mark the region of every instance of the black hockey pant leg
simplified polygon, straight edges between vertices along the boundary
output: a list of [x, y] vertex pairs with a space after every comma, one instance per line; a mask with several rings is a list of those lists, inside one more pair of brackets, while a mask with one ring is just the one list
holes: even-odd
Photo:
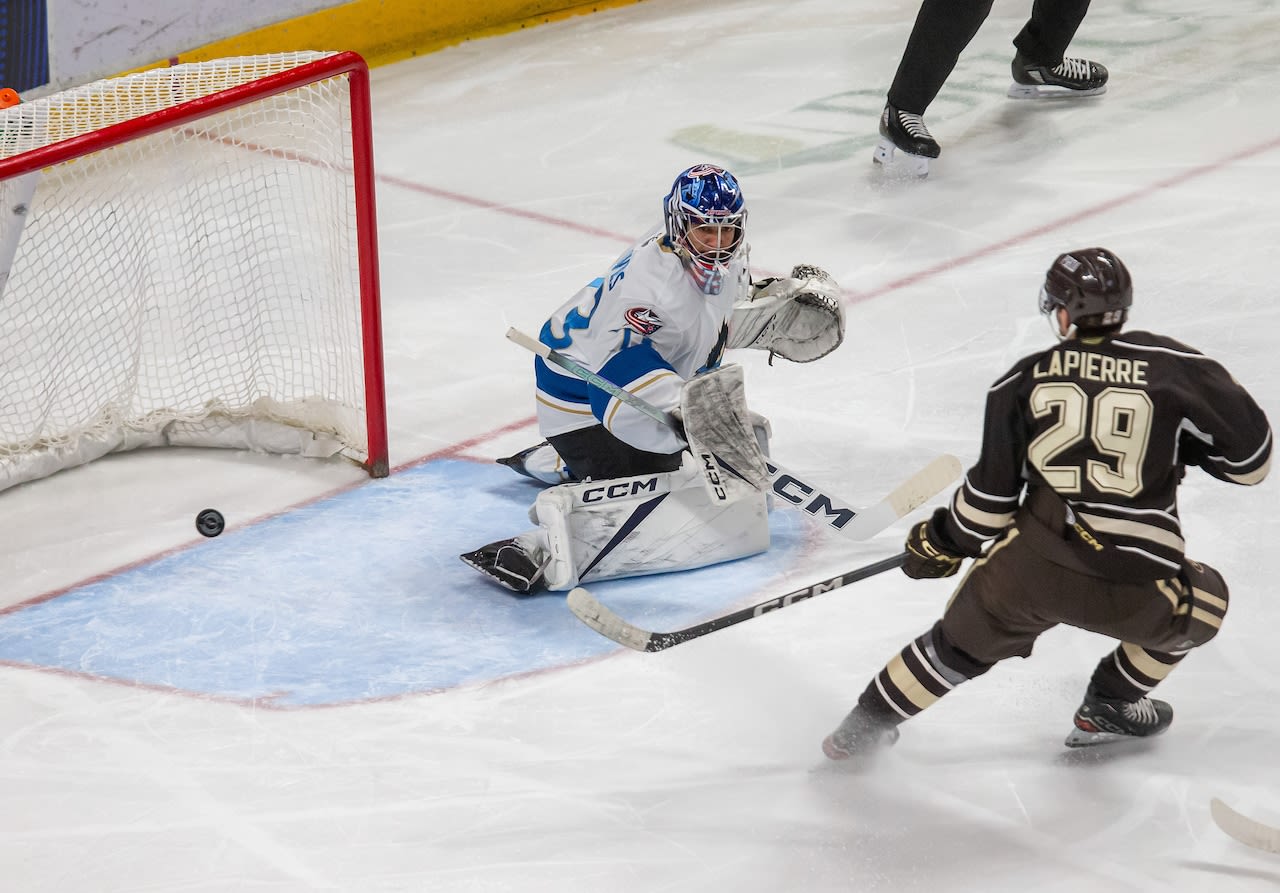
[[1031, 61], [1052, 67], [1061, 64], [1065, 52], [1086, 15], [1090, 5], [1090, 0], [1035, 0], [1029, 20], [1013, 42], [1018, 51]]
[[994, 0], [925, 0], [922, 4], [888, 93], [888, 101], [901, 111], [923, 115], [955, 68], [960, 54], [971, 41], [989, 14]]
[[641, 450], [617, 438], [601, 425], [595, 425], [563, 434], [550, 436], [548, 440], [578, 480], [602, 480], [673, 471], [681, 467], [682, 453], [663, 454]]
[[1229, 605], [1229, 588], [1221, 575], [1213, 566], [1185, 559], [1183, 570], [1177, 579], [1153, 582], [1153, 603], [1160, 603], [1165, 598], [1173, 600], [1173, 609], [1169, 616], [1167, 629], [1155, 629], [1146, 647], [1125, 641], [1100, 661], [1091, 679], [1091, 687], [1103, 697], [1131, 701], [1144, 697], [1170, 674], [1191, 650], [1212, 640], [1220, 629]]

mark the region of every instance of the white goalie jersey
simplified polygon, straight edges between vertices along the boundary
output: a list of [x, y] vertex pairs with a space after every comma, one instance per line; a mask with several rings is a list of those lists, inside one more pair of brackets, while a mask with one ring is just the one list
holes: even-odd
[[[618, 258], [603, 279], [596, 279], [555, 312], [541, 330], [540, 341], [666, 412], [679, 406], [683, 383], [700, 372], [718, 366], [726, 345], [733, 306], [749, 298], [751, 289], [746, 251], [741, 251], [706, 289], [698, 285], [660, 230]], [[562, 434], [599, 423], [624, 442], [651, 452], [674, 453], [686, 445], [677, 433], [641, 412], [540, 359], [536, 359], [537, 413], [542, 436]]]
[[[797, 266], [789, 278], [771, 279], [752, 287], [745, 249], [701, 286], [660, 229], [616, 260], [605, 277], [593, 281], [554, 313], [539, 333], [541, 342], [658, 408], [669, 412], [679, 406], [683, 384], [698, 373], [719, 367], [725, 348], [762, 349], [796, 362], [807, 362], [826, 355], [844, 340], [844, 316], [835, 280], [817, 267]], [[600, 424], [629, 445], [651, 452], [674, 453], [686, 444], [676, 432], [627, 404], [540, 359], [536, 359], [537, 413], [541, 432], [545, 438]]]

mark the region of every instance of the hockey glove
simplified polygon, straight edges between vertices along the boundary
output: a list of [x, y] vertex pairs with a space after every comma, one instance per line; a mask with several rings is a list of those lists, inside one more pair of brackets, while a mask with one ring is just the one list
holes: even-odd
[[766, 279], [753, 283], [751, 299], [735, 304], [727, 347], [759, 349], [794, 362], [810, 362], [827, 355], [842, 343], [845, 330], [844, 310], [838, 295], [838, 285], [827, 272], [809, 265], [797, 265], [787, 279]]
[[904, 574], [914, 579], [928, 579], [953, 576], [958, 570], [963, 558], [945, 551], [936, 544], [937, 536], [932, 530], [930, 521], [922, 521], [911, 529], [906, 541], [905, 548], [907, 557], [902, 567]]

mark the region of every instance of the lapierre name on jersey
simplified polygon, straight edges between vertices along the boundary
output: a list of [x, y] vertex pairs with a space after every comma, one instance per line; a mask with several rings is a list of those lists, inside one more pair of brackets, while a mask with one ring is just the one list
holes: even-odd
[[[982, 455], [951, 502], [946, 534], [969, 555], [979, 555], [984, 544], [1015, 522], [1027, 487], [1026, 504], [1051, 524], [1052, 559], [1070, 566], [1082, 565], [1113, 579], [1157, 579], [1177, 574], [1185, 548], [1176, 503], [1176, 490], [1185, 466], [1194, 464], [1218, 479], [1246, 485], [1261, 482], [1269, 469], [1272, 438], [1267, 418], [1251, 397], [1219, 363], [1176, 340], [1135, 330], [1109, 337], [1072, 340], [1021, 360], [992, 386], [988, 394]], [[1032, 535], [1031, 522], [1024, 516], [1023, 534]]]
[[1071, 349], [1057, 349], [1034, 365], [1032, 375], [1037, 379], [1052, 377], [1073, 377], [1101, 383], [1147, 386], [1148, 361], [1111, 356]]

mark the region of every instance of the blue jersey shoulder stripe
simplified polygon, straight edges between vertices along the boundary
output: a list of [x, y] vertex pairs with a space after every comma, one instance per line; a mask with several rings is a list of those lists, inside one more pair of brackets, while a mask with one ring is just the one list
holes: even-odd
[[[608, 361], [600, 371], [601, 376], [624, 388], [628, 385], [659, 370], [674, 372], [674, 368], [660, 355], [648, 340], [622, 350]], [[589, 392], [592, 409], [597, 418], [603, 418], [609, 402], [613, 398], [609, 394], [595, 387], [590, 387]]]
[[535, 357], [535, 375], [536, 385], [539, 390], [551, 397], [564, 402], [586, 405], [590, 402], [587, 383], [580, 379], [557, 372], [540, 357]]

